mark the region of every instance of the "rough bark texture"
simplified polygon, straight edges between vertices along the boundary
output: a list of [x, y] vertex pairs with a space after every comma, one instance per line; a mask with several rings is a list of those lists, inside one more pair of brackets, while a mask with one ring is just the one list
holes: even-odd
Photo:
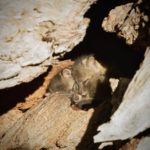
[[[35, 91], [31, 91], [24, 97], [15, 98], [10, 96], [7, 100], [9, 103], [14, 100], [18, 100], [11, 108], [4, 111], [0, 105], [0, 112], [6, 113], [0, 116], [0, 150], [16, 149], [23, 150], [38, 150], [46, 148], [52, 150], [62, 149], [67, 150], [92, 150], [97, 149], [99, 144], [94, 144], [93, 137], [95, 135], [95, 142], [105, 142], [100, 146], [111, 145], [114, 140], [122, 140], [133, 137], [146, 129], [150, 127], [149, 117], [150, 115], [149, 107], [150, 71], [150, 48], [148, 48], [143, 62], [131, 81], [124, 96], [124, 91], [128, 84], [128, 79], [116, 78], [110, 81], [112, 88], [112, 105], [107, 101], [100, 105], [85, 111], [74, 108], [70, 106], [70, 99], [61, 93], [56, 93], [52, 95], [46, 95], [46, 98], [43, 98], [46, 92], [47, 87], [50, 81], [59, 71], [74, 63], [70, 61], [59, 62], [58, 65], [54, 65], [50, 73], [43, 82]], [[57, 58], [59, 58], [67, 52], [71, 51], [83, 38], [90, 20], [82, 17], [93, 2], [97, 0], [47, 0], [43, 1], [25, 0], [0, 0], [0, 45], [0, 89], [11, 87], [25, 82], [29, 82], [47, 70], [50, 65], [55, 63]], [[110, 10], [109, 16], [104, 19], [102, 26], [105, 31], [111, 32], [115, 32], [119, 37], [124, 38], [127, 44], [132, 46], [136, 50], [143, 50], [150, 46], [150, 40], [149, 11], [150, 5], [149, 1], [141, 0], [135, 3], [127, 3]], [[144, 143], [145, 149], [149, 144], [149, 138], [143, 138], [139, 144], [139, 139], [133, 139], [125, 144], [120, 150], [136, 149], [138, 143], [138, 150], [140, 150]], [[111, 112], [116, 110], [109, 123], [101, 124], [109, 120]], [[3, 92], [7, 95], [10, 94], [11, 88]], [[97, 126], [102, 131], [97, 134]], [[17, 96], [21, 94], [18, 86]], [[7, 99], [2, 97], [2, 103]], [[28, 84], [24, 87], [28, 90]], [[101, 44], [99, 39], [95, 39]], [[11, 94], [14, 95], [13, 90]], [[118, 150], [118, 148], [113, 148]]]
[[[150, 113], [149, 108], [150, 107], [149, 103], [149, 99], [150, 95], [149, 96], [150, 80], [149, 63], [150, 57], [150, 35], [149, 28], [150, 30], [149, 21], [149, 11], [150, 5], [149, 1], [143, 0], [135, 3], [128, 3], [117, 7], [110, 11], [109, 16], [103, 20], [102, 26], [105, 31], [114, 32], [120, 37], [126, 40], [126, 44], [132, 45], [132, 48], [137, 51], [139, 50], [143, 50], [147, 49], [144, 60], [140, 68], [136, 73], [133, 78], [122, 99], [121, 100], [119, 95], [123, 92], [118, 86], [112, 98], [112, 104], [114, 104], [116, 108], [117, 101], [122, 100], [122, 102], [117, 110], [111, 118], [110, 122], [99, 126], [98, 130], [100, 131], [94, 138], [95, 142], [105, 142], [100, 145], [100, 149], [103, 145], [107, 145], [107, 141], [122, 140], [130, 138], [135, 136], [142, 132], [150, 127], [149, 117]], [[145, 147], [149, 146], [147, 142]]]
[[[17, 121], [13, 127], [4, 134], [0, 141], [1, 150], [6, 150], [12, 148], [23, 148], [39, 150], [41, 148], [48, 148], [54, 150], [62, 148], [66, 150], [74, 150], [79, 144], [87, 129], [90, 119], [94, 112], [94, 108], [87, 111], [73, 109], [70, 105], [70, 100], [66, 96], [61, 93], [56, 93], [50, 96], [49, 96], [42, 101], [37, 105], [36, 105], [28, 111]], [[101, 107], [97, 108], [97, 113], [100, 117], [104, 113], [106, 108], [109, 107], [106, 103]], [[92, 121], [96, 122], [99, 120], [98, 116]], [[94, 126], [94, 123], [90, 125], [91, 130]], [[88, 138], [86, 145], [93, 143], [88, 143]], [[84, 150], [87, 147], [83, 147]]]
[[149, 91], [150, 87], [150, 72], [148, 71], [150, 67], [150, 48], [148, 48], [145, 54], [145, 58], [141, 66], [141, 67], [136, 73], [125, 93], [123, 97], [123, 101], [122, 102], [117, 110], [111, 118], [111, 121], [107, 123], [100, 126], [99, 125], [98, 131], [101, 131], [94, 138], [95, 142], [100, 142], [118, 140], [122, 140], [130, 138], [149, 128], [150, 126], [150, 122], [149, 118], [150, 112], [150, 105], [149, 101], [150, 93]]
[[72, 50], [74, 46], [78, 44], [84, 37], [89, 20], [83, 17], [84, 14], [90, 6], [96, 0], [73, 1], [75, 0], [47, 0], [43, 2], [42, 0], [38, 1], [30, 0], [25, 1], [23, 0], [5, 0], [7, 1], [0, 0], [0, 29], [1, 27], [0, 36], [0, 89], [2, 89], [15, 86], [24, 82], [29, 82], [43, 73], [47, 70], [49, 65], [53, 63], [53, 59], [56, 59], [52, 56], [57, 53], [59, 57], [63, 54]]
[[[120, 37], [124, 38], [127, 44], [131, 45], [135, 44], [136, 45], [135, 48], [136, 50], [141, 48], [141, 49], [149, 44], [150, 39], [149, 27], [149, 13], [150, 5], [149, 1], [145, 0], [140, 0], [135, 3], [128, 3], [124, 5], [118, 6], [112, 10], [110, 12], [108, 16], [103, 20], [102, 26], [106, 32], [114, 32]], [[139, 48], [137, 47], [140, 46]]]
[[[85, 125], [89, 124], [88, 123], [89, 117], [90, 117], [92, 113], [87, 113], [82, 111], [78, 112], [72, 109], [71, 106], [69, 109], [70, 104], [70, 100], [66, 97], [63, 95], [58, 93], [44, 100], [37, 106], [25, 114], [13, 127], [3, 138], [0, 145], [1, 149], [6, 149], [19, 147], [31, 149], [39, 149], [43, 147], [54, 149], [59, 149], [59, 147], [66, 147], [71, 149], [72, 148], [67, 146], [69, 141], [71, 142], [73, 147], [75, 147], [76, 143], [79, 143], [80, 138], [77, 138], [81, 136], [86, 128]], [[67, 134], [71, 132], [69, 131], [73, 131], [70, 136]], [[79, 131], [83, 130], [83, 132], [82, 133]]]
[[[0, 120], [0, 137], [4, 137], [3, 136], [16, 122], [19, 118], [23, 116], [25, 111], [29, 109], [40, 102], [44, 96], [46, 92], [48, 86], [52, 78], [63, 69], [67, 67], [68, 67], [73, 64], [73, 61], [68, 60], [60, 62], [57, 64], [53, 65], [53, 68], [49, 71], [47, 76], [45, 78], [43, 82], [38, 89], [37, 87], [36, 89], [25, 96], [25, 98], [19, 98], [18, 102], [15, 105], [12, 109], [8, 110], [8, 112], [1, 115]], [[11, 96], [7, 98], [7, 96], [1, 96], [1, 101], [13, 101], [13, 99], [17, 99], [18, 96], [19, 96], [18, 92], [21, 94], [19, 95], [24, 94], [21, 91], [24, 91], [24, 87], [23, 90], [19, 91], [17, 89], [16, 91], [18, 95], [16, 95], [15, 96], [15, 92], [8, 92], [9, 94], [5, 93], [8, 95], [12, 95]], [[3, 111], [2, 107], [0, 110], [2, 111], [1, 114]], [[26, 87], [29, 88], [29, 86]], [[7, 111], [6, 109], [5, 111]]]

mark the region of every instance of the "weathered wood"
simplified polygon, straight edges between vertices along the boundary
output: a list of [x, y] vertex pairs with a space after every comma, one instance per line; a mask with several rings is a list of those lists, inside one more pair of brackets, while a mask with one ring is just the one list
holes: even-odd
[[48, 66], [52, 64], [54, 59], [53, 54], [57, 54], [57, 57], [59, 57], [65, 53], [70, 51], [81, 41], [82, 41], [86, 32], [86, 29], [89, 23], [89, 19], [82, 17], [89, 8], [91, 4], [95, 2], [95, 0], [86, 0], [82, 1], [68, 0], [45, 0], [44, 2], [41, 0], [36, 1], [34, 0], [4, 0], [6, 1], [0, 0], [0, 64], [0, 89], [11, 87], [27, 82], [31, 81], [43, 73], [48, 69]]
[[123, 97], [123, 101], [122, 102], [117, 110], [111, 118], [110, 122], [104, 124], [100, 126], [99, 125], [98, 131], [100, 131], [94, 138], [95, 142], [101, 142], [117, 140], [122, 140], [127, 139], [133, 137], [143, 131], [144, 131], [150, 127], [150, 118], [149, 120], [150, 112], [150, 101], [149, 103], [150, 97], [150, 91], [149, 93], [150, 85], [150, 70], [149, 72], [150, 64], [150, 48], [147, 48], [147, 50], [145, 54], [145, 58], [139, 70], [137, 71], [129, 85]]
[[[9, 90], [5, 92], [0, 94], [1, 99], [0, 104], [0, 111], [2, 114], [0, 117], [0, 137], [2, 137], [15, 123], [22, 115], [23, 117], [24, 112], [32, 107], [41, 101], [45, 94], [47, 90], [48, 86], [52, 79], [57, 74], [63, 69], [73, 64], [73, 61], [67, 60], [63, 61], [57, 62], [57, 64], [53, 65], [52, 69], [47, 73], [46, 78], [44, 75], [44, 80], [42, 77], [42, 80], [41, 85], [36, 88], [33, 90], [29, 89], [29, 93], [25, 94], [26, 95], [25, 97], [20, 97], [21, 94], [23, 94], [25, 93], [22, 93], [23, 89], [30, 88], [30, 85], [28, 83], [25, 88], [19, 88], [15, 89], [12, 88], [13, 91]], [[9, 102], [14, 100], [16, 99], [18, 99], [16, 106], [12, 107], [12, 109], [8, 109], [4, 107], [6, 106], [2, 104], [8, 101]], [[30, 83], [34, 86], [37, 85], [34, 83]], [[6, 96], [7, 94], [8, 96], [8, 97]], [[38, 81], [39, 83], [39, 80]], [[16, 93], [18, 94], [15, 94]]]
[[[124, 4], [116, 7], [110, 11], [108, 17], [105, 17], [102, 24], [103, 29], [108, 32], [115, 32], [117, 35], [125, 40], [127, 44], [131, 45], [135, 44], [135, 50], [139, 49], [140, 50], [148, 46], [149, 42], [149, 34], [147, 31], [149, 30], [149, 26], [148, 24], [149, 20], [149, 16], [146, 12], [146, 9], [149, 8], [150, 3], [149, 1], [141, 0], [137, 0], [139, 1]], [[148, 38], [145, 40], [144, 36]]]
[[95, 133], [97, 126], [106, 120], [109, 114], [110, 110], [110, 105], [107, 101], [103, 103], [94, 109], [92, 108], [86, 111], [75, 108], [71, 106], [71, 102], [69, 98], [60, 92], [57, 92], [53, 94], [48, 96], [30, 109], [21, 116], [11, 128], [3, 133], [3, 135], [0, 139], [0, 150], [6, 150], [16, 148], [22, 149], [23, 150], [27, 149], [28, 150], [38, 150], [42, 148], [46, 148], [50, 150], [64, 149], [65, 150], [73, 150], [77, 149], [80, 150], [84, 149], [91, 150], [95, 146], [93, 142], [93, 136]]
[[55, 150], [60, 148], [69, 149], [67, 150], [75, 149], [75, 148], [79, 143], [86, 130], [89, 120], [93, 113], [93, 109], [92, 109], [87, 112], [88, 111], [78, 110], [74, 110], [70, 105], [70, 100], [64, 95], [60, 93], [56, 93], [53, 95], [49, 96], [45, 99], [39, 104], [34, 107], [24, 114], [24, 116], [20, 118], [14, 126], [1, 138], [0, 143], [1, 150], [6, 150], [10, 148], [14, 148], [18, 147], [32, 149], [37, 149], [37, 150], [43, 147], [48, 148]]

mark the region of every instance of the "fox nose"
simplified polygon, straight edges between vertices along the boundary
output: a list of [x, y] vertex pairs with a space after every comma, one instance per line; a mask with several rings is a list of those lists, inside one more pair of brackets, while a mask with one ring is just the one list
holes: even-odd
[[86, 93], [82, 93], [82, 97], [86, 98], [85, 97], [88, 95]]
[[82, 96], [78, 94], [74, 94], [76, 95], [73, 95], [73, 102], [77, 103], [81, 100]]

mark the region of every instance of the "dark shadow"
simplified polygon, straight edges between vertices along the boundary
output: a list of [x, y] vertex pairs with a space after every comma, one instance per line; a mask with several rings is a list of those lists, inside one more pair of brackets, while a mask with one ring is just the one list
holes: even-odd
[[[138, 36], [136, 40], [132, 46], [134, 50], [135, 49], [137, 51], [144, 51], [150, 44], [150, 32], [149, 34], [150, 26], [150, 1], [148, 0], [142, 0], [142, 3], [138, 4], [137, 5], [140, 10], [140, 12], [144, 14], [144, 15], [148, 17], [147, 21], [145, 21], [142, 17], [140, 21], [142, 21], [139, 23]], [[144, 27], [143, 25], [144, 23]], [[136, 5], [135, 6], [136, 8]]]
[[5, 113], [15, 106], [18, 102], [24, 102], [25, 98], [29, 96], [31, 94], [37, 89], [38, 89], [38, 87], [42, 86], [44, 79], [45, 76], [47, 75], [48, 71], [47, 72], [43, 74], [29, 83], [25, 83], [17, 86], [15, 87], [10, 88], [2, 90], [0, 90], [0, 114], [1, 116], [4, 112]]
[[82, 107], [83, 110], [89, 110], [91, 108], [95, 108], [100, 105], [104, 103], [104, 102], [109, 100], [109, 104], [110, 103], [111, 95], [111, 89], [108, 81], [107, 79], [102, 83], [103, 82], [98, 83], [96, 90], [96, 93], [93, 99], [92, 104], [84, 104]]
[[[90, 18], [91, 22], [90, 21], [90, 26], [88, 27], [86, 35], [83, 41], [78, 45], [69, 53], [65, 55], [63, 59], [68, 59], [72, 58], [73, 60], [82, 55], [94, 54], [97, 59], [100, 62], [108, 68], [108, 72], [107, 76], [110, 77], [132, 77], [137, 69], [139, 68], [139, 64], [141, 63], [143, 59], [144, 51], [134, 51], [130, 46], [126, 44], [124, 40], [117, 37], [118, 36], [114, 33], [107, 33], [102, 29], [101, 25], [104, 18], [104, 17], [108, 16], [109, 11], [117, 6], [125, 4], [131, 2], [133, 2], [133, 0], [111, 0], [113, 1], [106, 0], [102, 0], [104, 1], [99, 0], [96, 4], [93, 5], [85, 15], [85, 17], [86, 17]], [[94, 144], [93, 140], [93, 136], [97, 134], [97, 127], [101, 124], [109, 120], [110, 117], [112, 112], [112, 107], [110, 101], [110, 97], [108, 101], [108, 95], [105, 102], [100, 103], [96, 103], [96, 105], [94, 105], [94, 111], [93, 115], [90, 120], [86, 131], [80, 142], [76, 148], [76, 150], [97, 150], [99, 144]], [[115, 147], [114, 147], [106, 147], [105, 150], [110, 149], [108, 150], [115, 149]], [[98, 92], [97, 95], [99, 94]]]
[[102, 29], [101, 25], [104, 18], [104, 17], [108, 16], [109, 11], [117, 6], [124, 4], [128, 2], [133, 2], [130, 0], [113, 0], [111, 1], [107, 0], [99, 1], [91, 7], [89, 11], [84, 16], [90, 18], [91, 22], [89, 27], [88, 27], [86, 35], [83, 41], [78, 45], [69, 53], [65, 55], [64, 59], [66, 59], [70, 58], [75, 59], [79, 56], [81, 55], [94, 54], [96, 57], [98, 61], [99, 61], [109, 69], [109, 74], [112, 76], [123, 76], [127, 76], [131, 77], [139, 67], [139, 64], [143, 58], [143, 51], [134, 51], [130, 46], [126, 45], [125, 41], [122, 39], [118, 38], [116, 34], [114, 33], [107, 33]]
[[109, 102], [107, 101], [105, 102], [104, 103], [99, 105], [100, 106], [95, 107], [94, 113], [89, 122], [86, 132], [82, 138], [81, 142], [80, 142], [76, 148], [76, 150], [97, 150], [99, 145], [100, 144], [94, 144], [93, 140], [93, 136], [97, 134], [97, 127], [101, 124], [107, 121], [109, 121], [109, 119], [108, 119], [111, 113], [111, 106]]
[[[108, 76], [121, 76], [132, 77], [137, 69], [138, 69], [139, 65], [143, 58], [144, 51], [133, 51], [132, 47], [126, 45], [124, 40], [118, 38], [115, 34], [111, 33], [107, 33], [102, 29], [101, 24], [104, 18], [108, 15], [109, 11], [117, 6], [128, 3], [128, 2], [132, 2], [135, 0], [100, 0], [95, 4], [94, 4], [86, 14], [85, 17], [90, 18], [91, 22], [86, 34], [84, 40], [78, 45], [69, 53], [65, 55], [63, 59], [71, 59], [69, 58], [76, 59], [79, 55], [94, 54], [99, 61], [104, 65], [108, 67], [109, 73], [108, 71]], [[100, 144], [94, 144], [93, 140], [93, 136], [97, 134], [97, 127], [101, 124], [109, 120], [111, 113], [112, 107], [107, 97], [106, 101], [99, 104], [97, 103], [94, 107], [94, 111], [93, 115], [90, 120], [86, 131], [78, 146], [77, 145], [76, 150], [97, 150], [99, 145]], [[0, 115], [6, 112], [16, 105], [17, 102], [24, 101], [24, 99], [40, 86], [42, 85], [44, 77], [46, 76], [46, 72], [45, 74], [40, 76], [40, 77], [29, 83], [17, 86], [16, 87], [0, 91], [0, 99], [1, 97], [0, 106]], [[114, 147], [104, 149], [114, 149]]]
[[76, 148], [76, 150], [97, 150], [99, 145], [100, 144], [94, 144], [93, 140], [93, 136], [97, 134], [97, 127], [101, 124], [105, 122], [109, 121], [110, 116], [112, 111], [112, 106], [110, 102], [111, 96], [111, 90], [109, 84], [108, 86], [108, 82], [104, 82], [103, 84], [99, 84], [97, 88], [97, 90], [93, 103], [90, 105], [85, 106], [84, 105], [83, 110], [87, 110], [91, 108], [94, 108], [94, 112], [89, 122], [86, 132], [82, 138], [81, 142], [79, 144]]

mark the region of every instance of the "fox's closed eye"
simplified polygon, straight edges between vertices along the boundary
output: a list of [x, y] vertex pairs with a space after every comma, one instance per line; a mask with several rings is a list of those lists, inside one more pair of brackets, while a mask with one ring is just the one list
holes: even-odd
[[77, 92], [79, 89], [79, 87], [77, 83], [76, 82], [73, 86], [73, 91]]
[[86, 86], [88, 85], [89, 81], [89, 79], [88, 79], [84, 81], [83, 80], [83, 85]]

